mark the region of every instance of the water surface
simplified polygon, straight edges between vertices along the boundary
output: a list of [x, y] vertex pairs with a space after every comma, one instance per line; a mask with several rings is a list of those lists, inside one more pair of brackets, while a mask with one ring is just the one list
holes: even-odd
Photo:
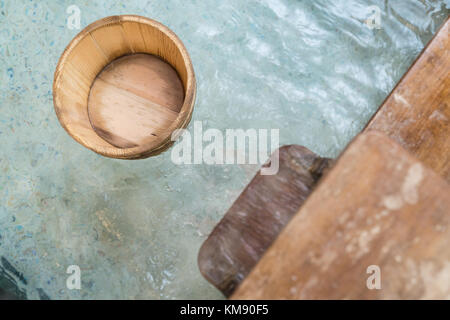
[[[193, 120], [202, 120], [204, 128], [280, 128], [280, 144], [301, 144], [324, 156], [336, 156], [363, 127], [436, 31], [449, 12], [450, 1], [405, 0], [391, 1], [338, 0], [330, 1], [261, 0], [257, 1], [228, 0], [102, 1], [61, 0], [57, 1], [7, 1], [0, 1], [0, 62], [2, 66], [0, 96], [0, 254], [24, 275], [25, 281], [17, 280], [30, 298], [37, 299], [45, 294], [54, 299], [85, 299], [134, 298], [157, 299], [190, 298], [222, 298], [220, 294], [201, 277], [196, 263], [198, 248], [257, 170], [256, 166], [176, 166], [170, 160], [170, 152], [146, 160], [125, 161], [103, 158], [82, 147], [69, 137], [59, 124], [53, 110], [52, 99], [53, 73], [61, 52], [78, 31], [66, 28], [67, 8], [74, 3], [81, 9], [81, 27], [103, 17], [118, 14], [140, 14], [160, 21], [175, 31], [184, 42], [192, 58], [198, 82], [197, 100]], [[68, 290], [66, 286], [68, 265], [79, 265], [81, 269], [82, 290]], [[378, 6], [381, 16], [380, 29], [370, 29], [364, 21], [371, 15], [370, 6]]]

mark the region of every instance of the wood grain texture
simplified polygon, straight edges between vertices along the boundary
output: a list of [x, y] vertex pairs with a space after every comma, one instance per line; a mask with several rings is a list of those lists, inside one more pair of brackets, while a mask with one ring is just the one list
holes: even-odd
[[450, 182], [450, 39], [450, 22], [448, 18], [441, 28], [413, 65], [401, 80], [370, 121], [364, 131], [377, 130], [385, 132], [424, 163]]
[[[59, 61], [55, 73], [53, 85], [53, 96], [55, 111], [62, 126], [80, 144], [104, 156], [123, 159], [136, 159], [148, 157], [161, 153], [172, 145], [171, 134], [177, 129], [186, 127], [191, 119], [195, 100], [196, 84], [193, 67], [186, 49], [180, 39], [167, 27], [153, 20], [143, 17], [131, 15], [109, 17], [96, 21], [81, 31], [66, 48]], [[141, 92], [132, 96], [133, 104], [142, 106], [128, 118], [128, 124], [134, 120], [139, 121], [134, 125], [139, 127], [140, 113], [146, 114], [144, 124], [158, 126], [156, 134], [152, 129], [138, 135], [137, 128], [129, 128], [129, 136], [123, 132], [112, 132], [118, 127], [117, 117], [112, 117], [114, 123], [111, 128], [102, 124], [110, 117], [99, 111], [100, 117], [97, 133], [91, 124], [88, 109], [88, 101], [91, 87], [98, 74], [113, 61], [121, 57], [140, 53], [155, 55], [173, 67], [181, 80], [184, 98], [180, 108], [177, 102], [168, 104], [166, 109], [158, 108], [152, 122], [149, 113], [149, 105], [142, 100], [149, 97]], [[140, 81], [142, 74], [149, 70], [143, 65], [135, 77], [123, 81], [119, 87], [126, 90], [118, 90], [107, 102], [116, 101], [117, 95], [122, 101], [126, 100], [123, 93], [129, 93], [127, 85], [146, 91], [148, 87]], [[153, 96], [152, 107], [162, 102], [158, 99], [168, 100], [168, 96], [163, 94], [157, 98]], [[178, 86], [173, 94], [177, 101], [180, 96]], [[167, 108], [178, 113], [175, 115], [166, 111]], [[162, 125], [158, 119], [167, 119]], [[113, 107], [112, 113], [119, 109]], [[160, 95], [165, 90], [159, 90]], [[98, 125], [94, 116], [94, 123]], [[163, 79], [154, 78], [158, 81]]]
[[322, 174], [331, 164], [329, 159], [321, 158], [306, 148], [298, 145], [282, 146], [278, 151], [279, 161], [279, 172], [275, 175], [261, 175], [259, 171], [215, 228], [201, 247], [198, 258], [198, 265], [204, 277], [224, 293], [228, 297], [247, 275], [256, 264], [281, 231], [305, 200]]
[[[431, 298], [450, 299], [450, 196], [450, 187], [443, 179], [412, 156], [396, 143], [377, 131], [371, 131], [358, 136], [339, 158], [334, 168], [326, 175], [256, 266], [233, 295], [231, 299], [427, 299]], [[369, 290], [365, 284], [368, 278], [367, 267], [377, 265], [381, 270], [381, 290]]]
[[91, 88], [88, 103], [88, 110], [90, 122], [97, 134], [114, 146], [121, 148], [128, 148], [137, 146], [148, 140], [149, 136], [154, 136], [156, 140], [159, 134], [169, 127], [175, 121], [182, 106], [184, 98], [184, 92], [182, 83], [173, 67], [156, 56], [145, 54], [132, 54], [115, 60], [108, 65], [96, 78]]

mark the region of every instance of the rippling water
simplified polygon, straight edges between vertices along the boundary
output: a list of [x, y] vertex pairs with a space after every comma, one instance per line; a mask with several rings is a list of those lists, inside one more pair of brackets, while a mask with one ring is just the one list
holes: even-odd
[[[193, 120], [203, 120], [205, 128], [280, 128], [280, 143], [304, 145], [321, 155], [336, 156], [361, 129], [448, 15], [450, 1], [404, 0], [391, 1], [335, 0], [298, 1], [292, 0], [231, 1], [206, 0], [126, 1], [11, 1], [0, 1], [0, 60], [2, 66], [0, 96], [0, 254], [25, 275], [28, 284], [21, 283], [30, 298], [37, 298], [44, 292], [53, 299], [76, 298], [216, 298], [222, 296], [199, 275], [196, 259], [199, 246], [256, 171], [255, 166], [176, 166], [170, 162], [170, 152], [143, 161], [121, 161], [102, 158], [76, 144], [61, 128], [53, 112], [51, 90], [54, 69], [61, 52], [77, 31], [66, 28], [66, 7], [75, 3], [81, 10], [82, 27], [95, 20], [108, 15], [131, 13], [150, 17], [165, 23], [180, 36], [191, 54], [198, 82], [198, 97]], [[82, 291], [70, 291], [65, 287], [67, 265], [78, 264], [82, 271]], [[380, 14], [379, 28], [370, 29], [365, 21], [373, 14], [374, 5]]]

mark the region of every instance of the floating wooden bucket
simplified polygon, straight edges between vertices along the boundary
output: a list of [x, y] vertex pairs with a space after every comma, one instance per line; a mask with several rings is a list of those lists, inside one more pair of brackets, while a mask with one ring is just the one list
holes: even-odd
[[176, 129], [185, 128], [190, 121], [195, 100], [196, 84], [193, 67], [187, 51], [179, 38], [165, 26], [153, 20], [139, 16], [123, 15], [108, 17], [94, 22], [79, 33], [71, 42], [62, 54], [55, 72], [53, 87], [54, 107], [60, 123], [71, 136], [82, 145], [104, 156], [125, 159], [136, 159], [157, 155], [172, 145], [171, 135]]

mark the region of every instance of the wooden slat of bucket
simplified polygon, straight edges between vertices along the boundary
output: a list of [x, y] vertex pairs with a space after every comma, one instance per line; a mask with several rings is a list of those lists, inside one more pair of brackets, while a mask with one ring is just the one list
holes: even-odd
[[[249, 275], [233, 294], [232, 299], [433, 299], [450, 299], [450, 293], [450, 217], [450, 187], [443, 179], [412, 156], [396, 143], [379, 132], [371, 131], [356, 138], [338, 160], [334, 168], [326, 175]], [[378, 285], [372, 276], [375, 271], [369, 267], [380, 269], [381, 289], [368, 289], [367, 284]]]
[[262, 175], [258, 172], [213, 231], [200, 249], [198, 260], [199, 268], [203, 275], [207, 279], [228, 297], [256, 264], [266, 250], [276, 238], [280, 231], [288, 222], [311, 192], [313, 187], [323, 172], [330, 164], [330, 160], [321, 158], [304, 147], [292, 145], [279, 148], [279, 172], [275, 175]]
[[450, 35], [450, 22], [448, 18], [439, 31], [385, 101], [366, 127], [365, 131], [375, 129], [386, 133], [450, 183]]

